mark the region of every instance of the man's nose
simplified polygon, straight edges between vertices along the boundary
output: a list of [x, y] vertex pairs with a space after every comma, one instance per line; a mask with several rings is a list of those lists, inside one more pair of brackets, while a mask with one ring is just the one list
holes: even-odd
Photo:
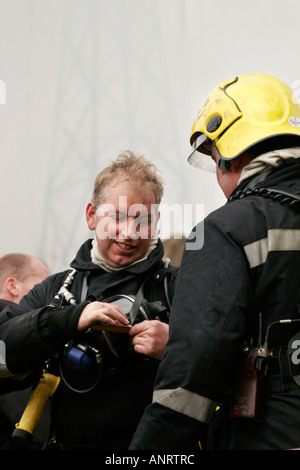
[[129, 240], [129, 239], [133, 240], [137, 239], [139, 235], [138, 234], [136, 230], [135, 218], [128, 217], [127, 220], [122, 222], [119, 227], [119, 234], [120, 238], [126, 239]]

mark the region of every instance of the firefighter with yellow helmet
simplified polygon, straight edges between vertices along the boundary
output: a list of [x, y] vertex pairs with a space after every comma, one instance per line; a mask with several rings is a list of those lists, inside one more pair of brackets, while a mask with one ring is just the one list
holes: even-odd
[[193, 251], [194, 230], [188, 240], [183, 257], [172, 309], [169, 341], [157, 375], [152, 403], [146, 410], [131, 444], [130, 449], [195, 449], [200, 446], [216, 449], [288, 449], [300, 447], [300, 421], [296, 418], [300, 412], [300, 161], [300, 109], [291, 88], [275, 77], [259, 72], [234, 78], [221, 83], [213, 89], [200, 109], [193, 126], [190, 140], [193, 150], [188, 159], [190, 164], [203, 169], [214, 168], [218, 182], [228, 201], [225, 205], [207, 216], [196, 228], [196, 233], [204, 233], [204, 243], [200, 250], [196, 243]]

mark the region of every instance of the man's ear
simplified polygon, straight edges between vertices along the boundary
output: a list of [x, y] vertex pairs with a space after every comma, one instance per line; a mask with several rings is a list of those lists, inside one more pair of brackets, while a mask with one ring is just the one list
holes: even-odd
[[248, 152], [244, 152], [243, 154], [236, 158], [230, 161], [230, 168], [232, 172], [236, 174], [241, 172], [245, 166], [249, 164], [253, 159], [253, 157], [252, 155], [247, 153]]
[[236, 173], [240, 172], [241, 168], [240, 162], [237, 157], [236, 159], [234, 159], [229, 162], [230, 166], [229, 169], [232, 173]]
[[5, 282], [5, 286], [7, 290], [12, 297], [18, 297], [19, 294], [18, 293], [17, 282], [15, 278], [11, 277], [8, 277]]
[[91, 230], [95, 230], [96, 226], [95, 219], [96, 215], [95, 206], [93, 202], [89, 202], [86, 209], [86, 219], [88, 227]]

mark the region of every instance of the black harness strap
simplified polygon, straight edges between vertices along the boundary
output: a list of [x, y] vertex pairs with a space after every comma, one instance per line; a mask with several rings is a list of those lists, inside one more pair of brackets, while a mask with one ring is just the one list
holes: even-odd
[[229, 198], [228, 201], [229, 202], [249, 196], [259, 196], [276, 201], [282, 204], [288, 205], [290, 207], [295, 209], [300, 210], [300, 192], [292, 188], [278, 187], [271, 188], [260, 188], [256, 187], [238, 191]]

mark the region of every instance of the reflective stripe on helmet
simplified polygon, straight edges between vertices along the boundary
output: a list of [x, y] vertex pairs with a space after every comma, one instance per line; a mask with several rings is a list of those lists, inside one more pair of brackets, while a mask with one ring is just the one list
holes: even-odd
[[155, 390], [153, 394], [153, 402], [156, 402], [166, 407], [190, 417], [205, 423], [209, 423], [212, 416], [218, 404], [207, 398], [182, 388], [177, 388], [175, 389], [165, 389]]
[[267, 237], [256, 241], [245, 246], [244, 250], [251, 268], [253, 268], [265, 263], [269, 252], [280, 251], [300, 251], [300, 229], [269, 229]]

